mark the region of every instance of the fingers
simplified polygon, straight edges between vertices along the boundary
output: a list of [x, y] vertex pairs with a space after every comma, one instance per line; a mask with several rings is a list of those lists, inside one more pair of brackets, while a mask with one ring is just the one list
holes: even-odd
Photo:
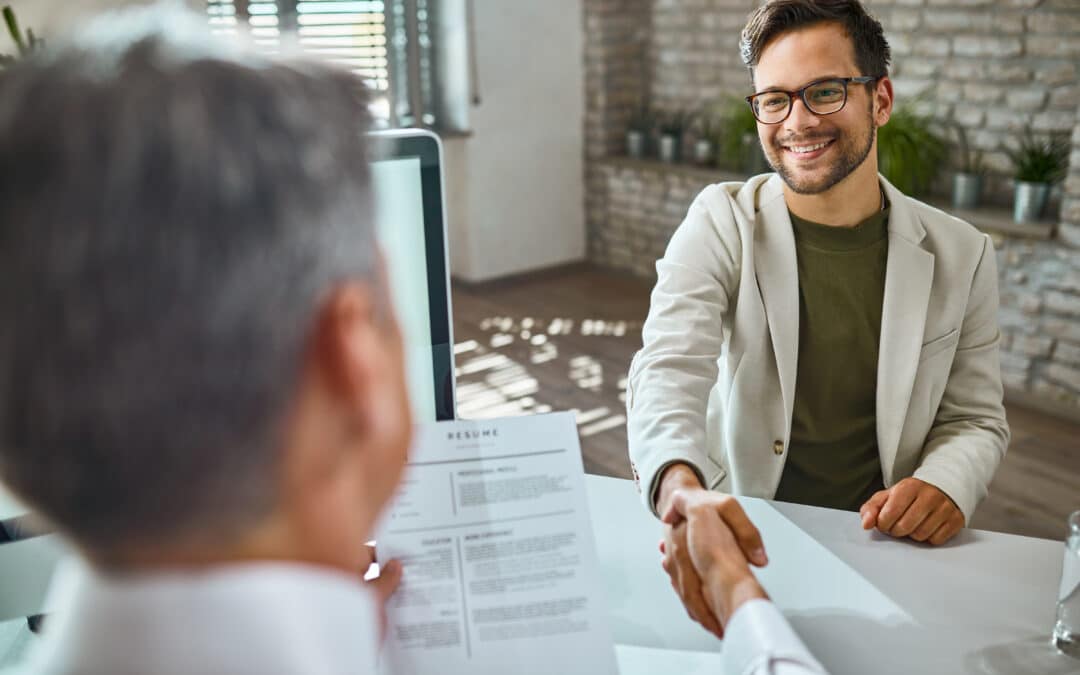
[[721, 516], [733, 533], [740, 548], [750, 562], [760, 567], [767, 565], [768, 560], [760, 533], [747, 516], [738, 501], [729, 497], [721, 503], [719, 510]]
[[935, 546], [940, 546], [957, 534], [964, 527], [964, 518], [962, 513], [957, 509], [954, 513], [949, 516], [946, 521], [928, 539], [929, 543]]
[[926, 491], [920, 491], [912, 503], [900, 518], [896, 522], [888, 533], [896, 537], [906, 537], [913, 533], [934, 513], [943, 505], [944, 498], [939, 494]]
[[401, 562], [395, 559], [388, 562], [381, 566], [379, 575], [368, 582], [368, 585], [375, 593], [380, 605], [384, 604], [399, 586], [402, 576], [402, 567]]
[[892, 529], [915, 500], [918, 494], [918, 486], [905, 479], [892, 487], [888, 492], [888, 498], [880, 510], [877, 520], [877, 530], [887, 534], [892, 534]]
[[715, 635], [722, 636], [722, 629], [719, 623], [708, 607], [702, 591], [701, 581], [692, 563], [687, 545], [687, 526], [683, 524], [678, 526], [666, 528], [664, 547], [665, 555], [661, 563], [664, 570], [669, 576], [673, 587], [683, 604], [689, 616]]
[[689, 506], [689, 502], [692, 494], [682, 489], [678, 489], [673, 492], [668, 504], [666, 511], [662, 514], [661, 521], [669, 525], [675, 525], [685, 519]]
[[963, 527], [965, 523], [963, 514], [952, 500], [942, 490], [931, 484], [915, 478], [906, 478], [888, 490], [875, 493], [860, 510], [864, 528], [874, 520], [874, 510], [877, 503], [884, 499], [876, 518], [876, 529], [895, 537], [909, 537], [917, 541], [939, 545], [957, 534]]
[[890, 493], [889, 490], [881, 490], [872, 495], [868, 501], [860, 508], [860, 513], [862, 521], [862, 526], [864, 530], [869, 530], [877, 525], [880, 511], [888, 499]]
[[760, 567], [767, 565], [768, 559], [759, 530], [754, 526], [737, 500], [730, 496], [698, 490], [677, 490], [672, 493], [667, 510], [663, 515], [662, 521], [670, 525], [676, 525], [685, 520], [694, 520], [699, 522], [715, 515], [719, 516], [732, 533], [739, 547], [747, 559], [753, 564]]
[[923, 542], [927, 540], [947, 521], [952, 509], [951, 505], [947, 503], [943, 500], [932, 512], [927, 515], [923, 521], [908, 534], [910, 538], [916, 541]]

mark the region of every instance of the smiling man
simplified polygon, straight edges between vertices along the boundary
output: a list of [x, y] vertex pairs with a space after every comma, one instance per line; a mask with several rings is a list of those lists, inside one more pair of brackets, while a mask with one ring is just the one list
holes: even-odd
[[[703, 491], [721, 509], [727, 492], [860, 511], [863, 528], [942, 545], [965, 525], [985, 492], [1009, 442], [999, 369], [995, 254], [990, 239], [970, 225], [899, 192], [878, 173], [876, 130], [889, 121], [894, 93], [888, 74], [890, 51], [881, 26], [856, 0], [773, 0], [752, 13], [739, 44], [755, 90], [746, 100], [758, 121], [759, 138], [774, 173], [707, 187], [694, 201], [659, 263], [642, 349], [631, 364], [627, 399], [630, 453], [647, 506], [656, 513], [667, 513], [675, 490]], [[664, 533], [665, 568], [692, 616], [717, 633], [721, 631], [687, 555], [685, 527], [667, 525]], [[765, 558], [748, 549], [747, 558], [761, 565]]]

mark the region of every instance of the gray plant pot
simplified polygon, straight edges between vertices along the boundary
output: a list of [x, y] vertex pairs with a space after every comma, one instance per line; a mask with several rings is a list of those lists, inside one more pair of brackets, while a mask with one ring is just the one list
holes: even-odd
[[639, 130], [628, 130], [626, 136], [626, 151], [628, 156], [634, 158], [642, 158], [644, 155], [645, 141], [645, 134]]
[[659, 141], [659, 157], [661, 161], [671, 163], [679, 161], [680, 157], [680, 137], [670, 134], [661, 134]]
[[952, 204], [955, 209], [974, 209], [978, 204], [982, 188], [982, 175], [962, 172], [957, 172], [953, 178]]
[[1033, 183], [1017, 181], [1015, 186], [1013, 218], [1016, 223], [1032, 222], [1040, 219], [1049, 197], [1050, 185], [1045, 183]]
[[712, 162], [714, 155], [714, 150], [712, 141], [708, 139], [698, 139], [694, 145], [694, 162], [700, 165], [707, 165]]

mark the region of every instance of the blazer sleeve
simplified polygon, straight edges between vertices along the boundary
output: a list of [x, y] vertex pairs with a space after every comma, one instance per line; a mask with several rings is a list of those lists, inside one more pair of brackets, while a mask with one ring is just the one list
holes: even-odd
[[989, 484], [1007, 449], [1010, 436], [1003, 403], [1003, 390], [999, 362], [1000, 333], [998, 322], [998, 298], [996, 258], [990, 237], [985, 235], [982, 254], [974, 275], [956, 352], [939, 408], [924, 447], [922, 461], [913, 476], [938, 487], [954, 501], [963, 513], [967, 524], [979, 502], [986, 496]]
[[657, 263], [657, 281], [651, 296], [649, 313], [643, 327], [643, 346], [632, 361], [627, 383], [628, 446], [635, 477], [646, 506], [655, 514], [654, 499], [660, 473], [669, 465], [680, 461], [693, 467], [706, 488], [718, 469], [706, 460], [706, 411], [710, 392], [718, 377], [717, 363], [727, 328], [725, 317], [738, 283], [741, 246], [731, 199], [720, 187], [710, 186], [697, 197], [671, 239], [663, 257]]

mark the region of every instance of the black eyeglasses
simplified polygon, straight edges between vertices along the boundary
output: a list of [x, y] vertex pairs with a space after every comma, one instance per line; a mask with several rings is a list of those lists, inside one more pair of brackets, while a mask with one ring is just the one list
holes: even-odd
[[812, 82], [800, 89], [794, 91], [774, 90], [757, 93], [746, 97], [756, 119], [763, 124], [778, 124], [789, 118], [795, 98], [800, 98], [809, 110], [818, 115], [832, 114], [840, 111], [846, 103], [849, 83], [865, 84], [879, 80], [880, 76], [859, 76], [861, 77], [828, 78]]

